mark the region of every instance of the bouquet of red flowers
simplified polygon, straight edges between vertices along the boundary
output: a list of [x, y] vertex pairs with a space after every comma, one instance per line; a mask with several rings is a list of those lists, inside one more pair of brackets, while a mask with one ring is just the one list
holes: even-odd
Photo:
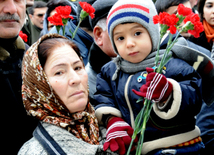
[[[161, 74], [164, 67], [171, 57], [172, 56], [168, 54], [176, 42], [180, 33], [185, 32], [187, 32], [191, 34], [196, 38], [200, 36], [200, 34], [204, 29], [199, 17], [196, 13], [195, 15], [190, 8], [186, 8], [182, 3], [178, 7], [178, 12], [176, 15], [174, 14], [171, 15], [165, 12], [161, 13], [160, 14], [153, 17], [153, 20], [154, 24], [160, 24], [160, 39], [157, 50], [157, 54], [155, 60], [155, 69], [154, 71]], [[140, 155], [141, 153], [142, 148], [144, 139], [144, 133], [146, 128], [146, 124], [149, 118], [151, 110], [153, 106], [154, 102], [146, 98], [143, 97], [139, 94], [142, 94], [142, 92], [137, 92], [136, 90], [132, 90], [138, 95], [141, 96], [139, 99], [137, 102], [143, 101], [144, 99], [144, 105], [142, 109], [135, 119], [135, 127], [134, 132], [132, 136], [132, 140], [128, 150], [127, 155], [130, 153], [133, 143], [138, 133], [139, 134], [140, 132], [140, 136], [137, 147], [136, 154]], [[163, 57], [159, 64], [159, 55], [160, 43], [163, 37], [169, 30], [169, 38], [165, 52]], [[179, 31], [174, 40], [173, 39], [173, 35], [176, 34], [177, 30]]]
[[[57, 32], [59, 33], [61, 27], [63, 27], [63, 35], [65, 35], [65, 27], [69, 19], [74, 19], [72, 18], [74, 17], [70, 16], [71, 10], [72, 12], [71, 6], [59, 6], [57, 7], [56, 8], [56, 12], [53, 16], [49, 17], [48, 16], [48, 21], [52, 23], [52, 24], [56, 26]], [[86, 18], [88, 15], [93, 19], [95, 15], [94, 14], [95, 10], [91, 5], [86, 2], [82, 2], [80, 1], [79, 3], [82, 8], [80, 15], [79, 23], [78, 24], [74, 32], [72, 32], [70, 31], [72, 35], [72, 39], [74, 38], [77, 32], [78, 27], [79, 29], [80, 24], [84, 18]]]

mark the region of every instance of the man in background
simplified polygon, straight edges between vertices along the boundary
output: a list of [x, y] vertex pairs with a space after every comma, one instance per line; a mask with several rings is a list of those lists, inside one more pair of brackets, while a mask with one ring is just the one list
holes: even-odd
[[100, 73], [102, 67], [107, 63], [112, 60], [112, 58], [117, 56], [114, 52], [113, 48], [112, 46], [108, 35], [106, 22], [108, 13], [111, 8], [116, 2], [118, 0], [107, 0], [109, 1], [103, 0], [98, 0], [94, 2], [92, 6], [95, 8], [95, 18], [91, 19], [92, 18], [89, 18], [90, 24], [93, 30], [94, 42], [91, 47], [89, 53], [89, 61], [86, 67], [86, 70], [88, 74], [89, 92], [90, 100], [93, 105], [97, 104], [93, 102], [93, 96], [96, 91], [96, 86], [97, 74]]
[[35, 34], [34, 38], [37, 40], [38, 38], [39, 40], [40, 34], [41, 30], [42, 32], [43, 27], [44, 17], [47, 10], [47, 4], [45, 2], [41, 1], [35, 1], [33, 6], [29, 8], [29, 16], [30, 18], [36, 33]]

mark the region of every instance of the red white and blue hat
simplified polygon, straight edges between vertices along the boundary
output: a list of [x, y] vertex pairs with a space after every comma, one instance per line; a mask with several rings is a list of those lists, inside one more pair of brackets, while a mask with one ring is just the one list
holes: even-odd
[[113, 41], [113, 31], [116, 26], [120, 24], [125, 23], [135, 22], [140, 24], [145, 28], [146, 28], [150, 35], [152, 41], [153, 47], [152, 51], [155, 51], [157, 48], [159, 40], [159, 27], [157, 23], [156, 26], [153, 22], [153, 16], [157, 15], [157, 12], [154, 3], [150, 0], [118, 0], [113, 6], [109, 12], [107, 19], [108, 33], [114, 49], [117, 54], [118, 54], [117, 50]]

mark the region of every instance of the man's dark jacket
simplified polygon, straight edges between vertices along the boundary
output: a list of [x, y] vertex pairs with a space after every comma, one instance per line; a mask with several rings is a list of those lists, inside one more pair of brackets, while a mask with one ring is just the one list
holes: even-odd
[[20, 37], [11, 39], [0, 39], [0, 83], [1, 113], [1, 135], [2, 133], [1, 140], [3, 145], [2, 148], [8, 154], [17, 154], [22, 145], [28, 140], [32, 137], [32, 133], [35, 128], [37, 124], [37, 121], [27, 115], [22, 101], [21, 90], [22, 81], [21, 74], [22, 59], [25, 51], [27, 50], [29, 46], [23, 42]]

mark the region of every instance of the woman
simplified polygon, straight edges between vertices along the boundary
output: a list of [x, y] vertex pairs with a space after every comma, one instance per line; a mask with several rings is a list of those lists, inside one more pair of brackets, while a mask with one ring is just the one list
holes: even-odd
[[24, 144], [18, 154], [53, 154], [51, 153], [60, 154], [103, 154], [101, 142], [99, 144], [99, 132], [98, 123], [94, 113], [94, 110], [88, 100], [88, 77], [83, 64], [83, 61], [75, 44], [69, 40], [57, 34], [47, 34], [40, 38], [36, 43], [32, 45], [26, 53], [23, 59], [22, 70], [23, 85], [22, 86], [22, 96], [24, 104], [28, 114], [40, 120], [40, 123], [33, 133], [34, 137]]
[[213, 61], [214, 59], [214, 49], [213, 45], [214, 37], [214, 0], [199, 0], [198, 5], [198, 10], [201, 20], [203, 23], [204, 28], [204, 32], [201, 33], [199, 38], [195, 38], [191, 37], [190, 40], [191, 41], [207, 49], [211, 52], [211, 57]]

